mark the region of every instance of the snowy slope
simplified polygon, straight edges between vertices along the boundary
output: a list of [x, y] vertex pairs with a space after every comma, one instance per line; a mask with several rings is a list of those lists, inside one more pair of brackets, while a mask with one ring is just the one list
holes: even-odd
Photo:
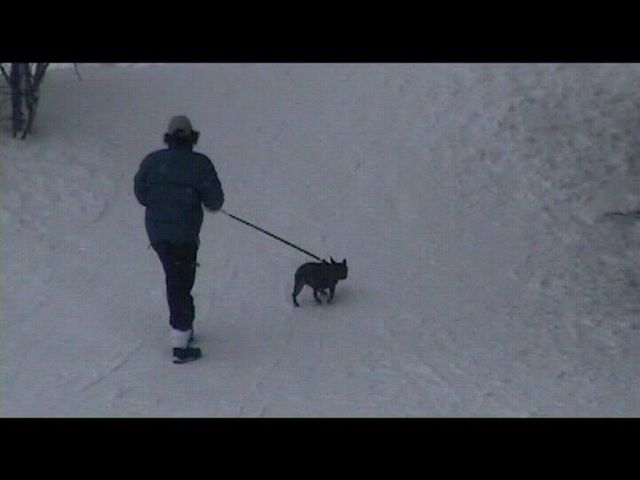
[[[225, 64], [205, 65], [81, 66], [82, 82], [70, 68], [49, 71], [33, 136], [26, 141], [12, 140], [6, 130], [0, 133], [2, 240], [3, 245], [0, 415], [8, 416], [624, 416], [640, 414], [640, 329], [640, 226], [630, 221], [603, 220], [604, 211], [640, 208], [639, 65]], [[168, 119], [176, 113], [187, 113], [202, 136], [197, 148], [212, 157], [226, 192], [226, 209], [323, 257], [348, 258], [350, 278], [338, 285], [334, 306], [316, 306], [308, 290], [302, 290], [299, 310], [290, 305], [293, 273], [308, 257], [221, 214], [205, 217], [195, 295], [202, 361], [180, 366], [171, 364], [163, 271], [144, 234], [143, 210], [133, 198], [132, 179], [144, 154], [159, 147]]]

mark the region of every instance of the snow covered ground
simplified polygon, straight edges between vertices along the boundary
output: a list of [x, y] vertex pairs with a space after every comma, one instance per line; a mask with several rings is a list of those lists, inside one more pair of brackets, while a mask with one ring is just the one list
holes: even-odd
[[[34, 134], [25, 141], [13, 140], [5, 128], [0, 133], [2, 275], [0, 416], [390, 417], [640, 416], [640, 221], [602, 219], [604, 211], [640, 209], [640, 65], [448, 64], [176, 64], [127, 66], [83, 65], [80, 82], [71, 68], [52, 69], [45, 80]], [[194, 297], [197, 311], [196, 330], [204, 358], [188, 365], [172, 365], [163, 272], [143, 229], [144, 210], [133, 198], [133, 177], [144, 155], [158, 147], [170, 116], [187, 113], [202, 134], [198, 148], [212, 158], [226, 192], [225, 209], [324, 257], [348, 258], [350, 278], [338, 284], [334, 305], [315, 305], [308, 289], [301, 292], [299, 310], [291, 305], [293, 273], [308, 257], [223, 215], [205, 216]]]

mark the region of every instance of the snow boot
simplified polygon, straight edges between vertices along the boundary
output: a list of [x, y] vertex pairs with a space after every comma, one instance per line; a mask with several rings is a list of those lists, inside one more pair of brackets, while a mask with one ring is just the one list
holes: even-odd
[[198, 348], [189, 347], [185, 348], [173, 348], [173, 364], [180, 364], [185, 363], [199, 359], [201, 356], [201, 350]]
[[180, 364], [195, 360], [201, 357], [201, 350], [191, 346], [191, 342], [194, 340], [193, 333], [193, 329], [185, 330], [179, 330], [172, 328], [171, 333], [171, 339], [173, 351], [173, 363]]

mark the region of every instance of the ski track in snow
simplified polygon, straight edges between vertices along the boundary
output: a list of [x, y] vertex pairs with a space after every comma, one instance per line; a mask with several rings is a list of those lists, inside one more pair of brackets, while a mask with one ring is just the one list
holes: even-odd
[[106, 379], [110, 375], [116, 372], [126, 364], [134, 353], [135, 353], [141, 349], [143, 343], [141, 341], [136, 344], [134, 348], [120, 355], [107, 365], [105, 370], [102, 372], [97, 372], [95, 379], [80, 387], [80, 392], [84, 392]]
[[258, 402], [259, 404], [260, 410], [257, 416], [259, 417], [263, 416], [267, 409], [267, 405], [261, 403], [261, 397], [260, 393], [269, 377], [272, 372], [277, 369], [283, 360], [287, 353], [287, 350], [290, 344], [294, 334], [294, 330], [295, 326], [289, 328], [290, 329], [283, 346], [280, 348], [276, 358], [264, 371], [264, 373], [260, 373], [253, 386], [250, 391], [242, 401], [238, 413], [239, 416], [244, 416], [250, 402]]
[[[80, 84], [69, 70], [54, 70], [47, 78], [33, 137], [18, 143], [1, 132], [3, 272], [2, 305], [4, 390], [0, 413], [6, 416], [602, 416], [638, 415], [638, 344], [640, 222], [603, 220], [605, 211], [637, 209], [640, 203], [640, 144], [633, 133], [640, 127], [637, 65], [275, 65], [141, 66], [134, 69], [87, 67]], [[338, 284], [335, 304], [316, 306], [308, 289], [302, 291], [298, 310], [291, 305], [292, 272], [308, 258], [222, 215], [205, 216], [196, 285], [196, 331], [205, 353], [201, 361], [178, 367], [171, 365], [163, 273], [143, 229], [144, 211], [133, 198], [132, 179], [143, 156], [158, 145], [167, 119], [175, 113], [188, 113], [202, 132], [199, 148], [213, 159], [225, 188], [228, 210], [323, 256], [348, 257], [350, 278]], [[174, 89], [188, 79], [194, 93]]]

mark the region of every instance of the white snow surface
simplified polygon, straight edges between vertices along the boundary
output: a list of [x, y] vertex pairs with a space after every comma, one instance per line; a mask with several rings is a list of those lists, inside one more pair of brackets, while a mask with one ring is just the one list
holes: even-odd
[[[495, 417], [640, 416], [640, 222], [601, 218], [604, 211], [640, 209], [640, 64], [189, 64], [110, 66], [80, 65], [81, 81], [70, 68], [51, 69], [46, 76], [33, 134], [24, 141], [11, 138], [6, 121], [0, 134], [2, 274], [0, 415], [7, 417]], [[133, 196], [133, 178], [144, 155], [158, 148], [171, 115], [188, 114], [201, 135], [197, 149], [212, 158], [226, 193], [225, 209], [323, 257], [347, 258], [350, 278], [338, 284], [334, 304], [317, 306], [307, 288], [300, 295], [301, 308], [292, 307], [291, 297], [294, 269], [311, 258], [220, 213], [205, 215], [195, 288], [196, 333], [204, 358], [185, 365], [172, 365], [163, 270], [144, 232], [144, 209]]]

